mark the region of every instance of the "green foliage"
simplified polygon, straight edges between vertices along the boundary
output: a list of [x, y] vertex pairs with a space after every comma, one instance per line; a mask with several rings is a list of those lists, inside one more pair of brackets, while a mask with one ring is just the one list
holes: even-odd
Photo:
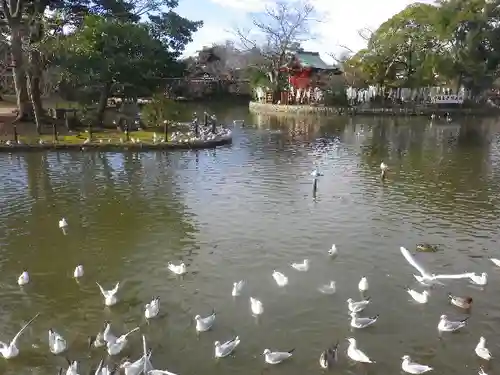
[[497, 77], [500, 60], [500, 11], [500, 0], [473, 0], [469, 1], [455, 0], [444, 0], [437, 6], [419, 3], [411, 5], [384, 23], [371, 35], [367, 48], [352, 57], [345, 63], [368, 83], [399, 87], [421, 87], [447, 84], [456, 87], [462, 84], [466, 87], [478, 92], [489, 87]]
[[161, 42], [151, 37], [147, 26], [91, 15], [84, 18], [82, 27], [72, 34], [55, 40], [52, 51], [55, 58], [54, 62], [60, 69], [62, 80], [78, 86], [92, 87], [96, 85], [117, 84], [146, 88], [152, 91], [160, 87], [162, 83], [161, 79], [173, 73], [179, 72], [180, 68], [170, 53], [166, 50]]
[[182, 108], [181, 104], [173, 100], [167, 98], [163, 95], [159, 94], [154, 96], [151, 102], [147, 104], [142, 108], [141, 113], [142, 121], [149, 126], [159, 126], [163, 124], [163, 121], [176, 122], [180, 121], [182, 113]]

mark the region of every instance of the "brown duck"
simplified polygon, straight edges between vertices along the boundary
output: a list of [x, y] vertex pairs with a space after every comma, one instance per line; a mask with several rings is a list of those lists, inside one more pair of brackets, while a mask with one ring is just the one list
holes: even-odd
[[448, 297], [450, 303], [460, 308], [464, 309], [468, 309], [471, 307], [473, 300], [470, 296], [464, 297], [454, 296], [450, 293], [449, 292]]

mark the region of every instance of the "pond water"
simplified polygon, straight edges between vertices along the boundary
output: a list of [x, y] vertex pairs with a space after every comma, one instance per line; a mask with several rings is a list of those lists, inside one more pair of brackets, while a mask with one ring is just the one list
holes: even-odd
[[[320, 373], [318, 359], [322, 350], [340, 340], [341, 355], [334, 373], [357, 374], [399, 374], [403, 354], [410, 354], [415, 361], [433, 366], [439, 374], [476, 374], [481, 364], [473, 351], [481, 335], [485, 336], [493, 355], [500, 353], [500, 301], [500, 273], [487, 257], [500, 257], [499, 238], [500, 126], [493, 120], [476, 119], [448, 124], [424, 119], [278, 119], [248, 115], [243, 107], [218, 113], [225, 120], [246, 118], [246, 125], [234, 127], [234, 145], [208, 151], [132, 153], [41, 153], [0, 155], [0, 340], [7, 341], [36, 313], [42, 313], [18, 341], [20, 356], [0, 363], [0, 374], [56, 374], [59, 367], [67, 367], [64, 357], [49, 354], [47, 329], [52, 328], [69, 340], [68, 359], [81, 361], [81, 375], [105, 355], [104, 350], [88, 350], [87, 337], [96, 334], [108, 319], [117, 335], [139, 325], [153, 351], [152, 361], [155, 367], [179, 374], [293, 374]], [[423, 290], [412, 278], [413, 268], [402, 258], [398, 247], [405, 246], [412, 252], [420, 241], [439, 245], [437, 253], [417, 253], [418, 259], [435, 273], [489, 272], [489, 284], [481, 290], [464, 280], [450, 280], [432, 290], [428, 305], [410, 303], [405, 286]], [[377, 324], [365, 330], [350, 331], [346, 299], [359, 299], [358, 283], [362, 275], [368, 278], [372, 303], [362, 315], [380, 314]], [[436, 326], [442, 313], [453, 319], [468, 316], [447, 303], [447, 292], [474, 298], [469, 325], [459, 333], [438, 337]], [[353, 365], [345, 356], [349, 335], [377, 364], [365, 366]], [[238, 334], [242, 342], [232, 357], [214, 361], [214, 341], [228, 339]], [[266, 365], [261, 354], [265, 350], [295, 350], [292, 360], [277, 366]], [[96, 281], [109, 289], [120, 280], [119, 305], [105, 309]], [[208, 315], [214, 308], [218, 315], [212, 331], [196, 335], [192, 317]], [[163, 316], [146, 324], [142, 308], [154, 296], [160, 296]], [[142, 348], [140, 333], [133, 333], [123, 354], [110, 360], [114, 364], [127, 355], [137, 360]], [[265, 311], [258, 321], [250, 315], [249, 296], [262, 300]], [[188, 273], [178, 278], [167, 270], [167, 262], [186, 262]], [[289, 285], [280, 289], [270, 276], [274, 268], [289, 276]], [[316, 162], [324, 173], [314, 194], [310, 174]], [[30, 272], [32, 282], [21, 289], [15, 281], [24, 268]], [[326, 296], [316, 289], [334, 279], [338, 293]], [[240, 297], [231, 297], [232, 283], [241, 279], [247, 282]], [[289, 264], [310, 259], [310, 271], [297, 273]], [[76, 264], [84, 264], [85, 274], [78, 284], [71, 276]], [[386, 181], [381, 181], [379, 167], [382, 160], [391, 168]], [[70, 225], [66, 236], [58, 229], [58, 221], [64, 216]], [[334, 242], [340, 254], [331, 260], [326, 253]]]

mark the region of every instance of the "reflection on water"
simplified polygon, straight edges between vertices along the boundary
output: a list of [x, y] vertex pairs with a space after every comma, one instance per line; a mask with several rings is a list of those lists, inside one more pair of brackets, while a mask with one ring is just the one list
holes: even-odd
[[[43, 153], [0, 155], [0, 241], [1, 341], [6, 341], [37, 312], [43, 313], [18, 343], [22, 354], [17, 360], [0, 362], [1, 374], [31, 373], [53, 375], [57, 367], [66, 366], [65, 360], [48, 354], [47, 330], [52, 327], [70, 342], [69, 358], [81, 360], [84, 373], [103, 356], [103, 352], [87, 349], [87, 336], [97, 333], [107, 319], [118, 334], [139, 324], [153, 350], [153, 363], [176, 373], [245, 373], [267, 369], [278, 374], [297, 374], [318, 371], [319, 353], [338, 339], [344, 352], [344, 338], [353, 335], [363, 350], [378, 363], [366, 369], [351, 365], [342, 353], [338, 371], [349, 373], [397, 373], [403, 353], [436, 368], [441, 374], [474, 373], [479, 366], [473, 352], [480, 335], [486, 335], [491, 352], [496, 353], [500, 345], [496, 340], [499, 304], [496, 298], [500, 277], [486, 257], [498, 254], [499, 128], [495, 121], [475, 119], [456, 124], [432, 123], [427, 119], [323, 118], [282, 119], [256, 115], [234, 129], [235, 143], [230, 147], [204, 151], [133, 153]], [[409, 302], [404, 286], [413, 284], [412, 270], [399, 253], [401, 244], [412, 250], [421, 241], [439, 245], [439, 253], [417, 255], [432, 272], [488, 271], [491, 283], [483, 290], [473, 289], [463, 281], [454, 281], [432, 290], [429, 305], [416, 306]], [[438, 341], [436, 327], [441, 313], [460, 318], [462, 313], [447, 304], [446, 292], [473, 296], [475, 305], [468, 329]], [[378, 323], [366, 330], [350, 332], [346, 298], [359, 299], [357, 285], [362, 275], [368, 278], [373, 302], [365, 314], [381, 314]], [[227, 340], [237, 333], [242, 340], [235, 357], [215, 362], [213, 358], [213, 341]], [[296, 349], [292, 361], [269, 369], [259, 355], [267, 347], [274, 350]], [[95, 282], [108, 289], [121, 280], [121, 303], [111, 309], [105, 308]], [[193, 316], [209, 314], [213, 307], [218, 312], [214, 330], [196, 337]], [[162, 318], [146, 326], [143, 321], [143, 305], [156, 295], [161, 297]], [[248, 296], [262, 300], [266, 312], [257, 323], [250, 315]], [[168, 261], [184, 260], [189, 272], [182, 278], [171, 275], [166, 267]], [[273, 268], [283, 272], [291, 279], [287, 288], [277, 288], [271, 277]], [[124, 354], [136, 358], [141, 349], [140, 335], [132, 336]], [[217, 114], [225, 123], [247, 116], [239, 108]], [[317, 287], [335, 279], [338, 291], [333, 297], [319, 293]], [[29, 270], [33, 282], [20, 290], [15, 281], [24, 268]], [[312, 262], [310, 272], [295, 272], [289, 265], [307, 258]], [[241, 297], [231, 298], [232, 282], [243, 279], [247, 281]], [[86, 274], [78, 284], [71, 277], [75, 265], [82, 263]], [[317, 163], [323, 173], [314, 192], [311, 172]], [[69, 222], [68, 235], [63, 235], [56, 225], [63, 216]], [[332, 261], [326, 255], [333, 242], [339, 249], [339, 257]], [[379, 167], [382, 160], [389, 166], [388, 178], [382, 182]]]

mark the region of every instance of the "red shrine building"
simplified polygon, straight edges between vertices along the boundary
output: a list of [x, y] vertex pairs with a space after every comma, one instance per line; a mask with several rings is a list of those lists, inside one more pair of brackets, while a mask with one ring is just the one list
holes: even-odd
[[308, 104], [321, 102], [323, 94], [322, 87], [326, 76], [344, 74], [338, 68], [328, 65], [320, 58], [319, 53], [315, 52], [300, 51], [295, 54], [289, 62], [279, 70], [288, 74], [288, 79], [289, 87], [287, 91], [282, 91], [280, 95], [280, 104]]

